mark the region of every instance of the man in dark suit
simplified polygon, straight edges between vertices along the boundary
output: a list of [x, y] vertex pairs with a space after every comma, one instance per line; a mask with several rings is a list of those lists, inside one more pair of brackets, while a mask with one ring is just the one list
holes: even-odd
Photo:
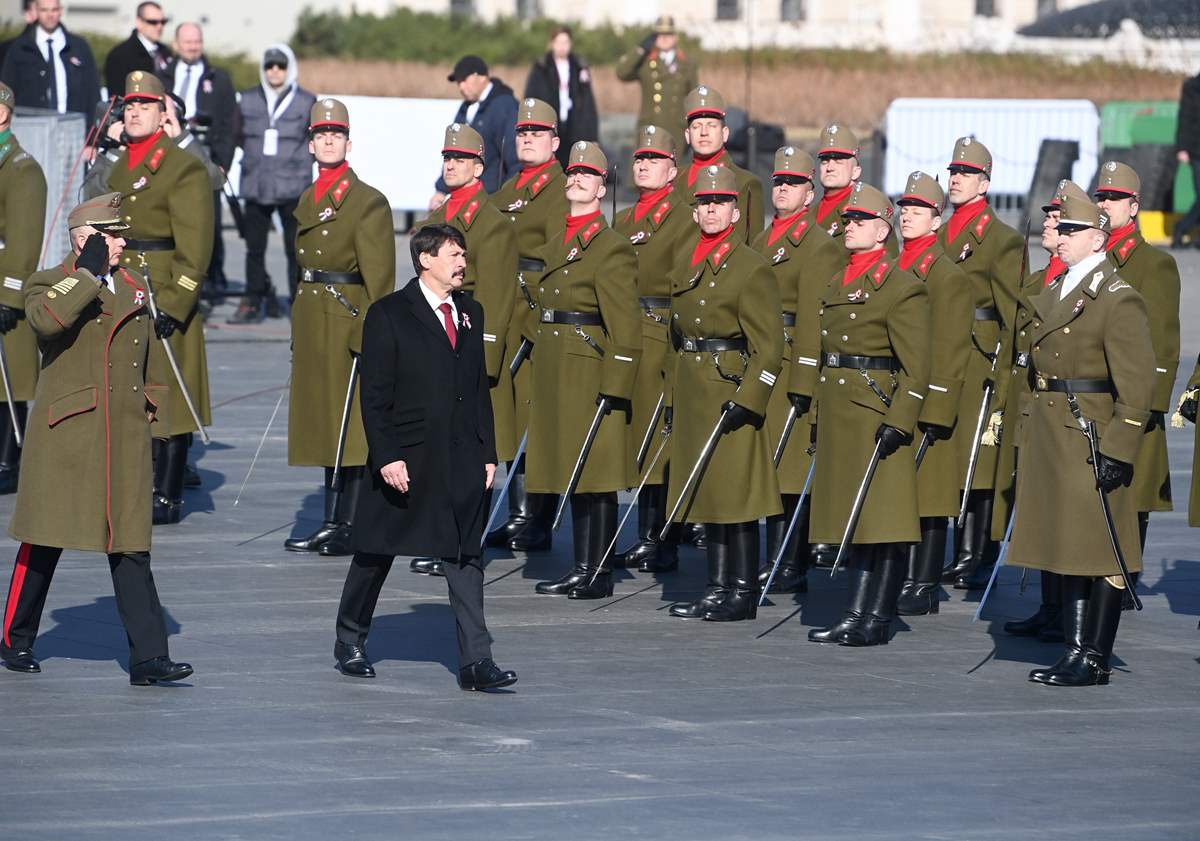
[[441, 223], [422, 227], [411, 239], [410, 250], [417, 276], [403, 289], [380, 299], [368, 309], [363, 328], [360, 399], [368, 446], [369, 485], [362, 492], [355, 515], [354, 554], [340, 600], [334, 653], [343, 675], [374, 678], [375, 672], [364, 648], [377, 600], [395, 555], [441, 557], [457, 628], [460, 687], [465, 690], [493, 690], [516, 683], [516, 672], [501, 670], [491, 658], [491, 638], [484, 620], [480, 551], [485, 514], [497, 463], [489, 389], [483, 349], [484, 314], [481, 306], [461, 291], [466, 269], [465, 239], [457, 229]]
[[134, 30], [128, 39], [114, 46], [107, 55], [104, 66], [104, 78], [110, 96], [120, 93], [124, 88], [125, 79], [129, 73], [139, 69], [163, 77], [174, 56], [170, 48], [161, 41], [168, 20], [161, 5], [155, 2], [142, 2], [137, 6]]

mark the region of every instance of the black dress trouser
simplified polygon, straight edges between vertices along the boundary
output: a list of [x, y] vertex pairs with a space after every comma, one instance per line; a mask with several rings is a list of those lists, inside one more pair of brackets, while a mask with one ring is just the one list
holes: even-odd
[[[163, 612], [150, 567], [150, 554], [146, 552], [124, 552], [108, 554], [110, 569], [118, 612], [125, 628], [130, 648], [130, 664], [134, 665], [168, 654], [167, 634]], [[62, 549], [22, 543], [15, 564], [4, 615], [2, 642], [5, 648], [17, 650], [33, 648], [49, 588]]]
[[265, 256], [273, 215], [277, 212], [282, 224], [282, 236], [288, 269], [287, 288], [290, 297], [295, 297], [299, 279], [296, 257], [296, 240], [298, 224], [294, 214], [299, 200], [294, 199], [274, 204], [245, 201], [243, 218], [246, 252], [245, 260], [246, 296], [256, 303], [261, 302], [269, 290], [269, 280], [266, 268]]
[[[460, 668], [491, 656], [491, 637], [485, 624], [483, 602], [483, 573], [480, 557], [443, 558], [443, 569], [448, 587], [450, 604], [455, 615]], [[350, 645], [364, 645], [380, 593], [394, 560], [393, 556], [359, 552], [352, 557], [340, 602], [337, 621], [337, 640]]]

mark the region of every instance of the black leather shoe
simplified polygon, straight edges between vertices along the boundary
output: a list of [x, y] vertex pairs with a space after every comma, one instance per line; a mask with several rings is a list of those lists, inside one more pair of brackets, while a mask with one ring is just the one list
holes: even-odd
[[32, 649], [12, 649], [5, 647], [0, 647], [0, 657], [3, 661], [5, 668], [11, 671], [30, 674], [41, 672], [40, 663], [34, 658]]
[[339, 524], [336, 530], [320, 547], [318, 552], [321, 556], [328, 557], [348, 556], [354, 554], [352, 546], [352, 527], [347, 524]]
[[363, 646], [348, 644], [339, 640], [335, 644], [334, 653], [339, 669], [343, 675], [361, 678], [374, 678], [376, 674]]
[[578, 584], [567, 591], [567, 598], [575, 600], [593, 600], [611, 597], [613, 590], [613, 582], [611, 574], [607, 572], [601, 573], [596, 579], [594, 583], [590, 584], [591, 576], [590, 571], [585, 577], [584, 581]]
[[176, 524], [181, 520], [182, 502], [174, 502], [161, 495], [156, 495], [153, 503], [152, 524], [157, 525]]
[[551, 581], [540, 582], [535, 585], [535, 593], [547, 595], [566, 595], [572, 589], [581, 584], [586, 584], [589, 577], [587, 570], [581, 567], [575, 567], [567, 575]]
[[426, 558], [414, 558], [410, 564], [410, 570], [414, 573], [433, 576], [444, 576], [443, 565], [442, 560], [438, 558]]
[[501, 670], [491, 658], [485, 658], [460, 669], [458, 681], [460, 688], [465, 691], [485, 691], [507, 687], [517, 682], [518, 678], [515, 671], [507, 670]]
[[285, 550], [299, 552], [316, 552], [335, 534], [338, 528], [338, 522], [325, 521], [315, 532], [306, 537], [300, 538], [293, 538], [285, 540]]
[[259, 323], [262, 319], [259, 306], [257, 303], [248, 302], [244, 300], [238, 307], [234, 314], [227, 319], [226, 323], [232, 325], [242, 325]]
[[168, 656], [162, 656], [130, 666], [130, 684], [136, 686], [146, 686], [161, 683], [183, 680], [193, 674], [193, 669], [190, 664], [173, 662]]

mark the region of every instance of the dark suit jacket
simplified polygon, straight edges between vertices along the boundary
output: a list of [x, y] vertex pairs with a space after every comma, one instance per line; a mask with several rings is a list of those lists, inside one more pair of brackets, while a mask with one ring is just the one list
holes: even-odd
[[[452, 293], [459, 316], [457, 349], [452, 349], [446, 331], [413, 278], [404, 289], [381, 298], [369, 308], [364, 323], [361, 360], [360, 406], [368, 444], [368, 482], [361, 494], [355, 516], [354, 549], [386, 555], [417, 555], [439, 557], [478, 556], [486, 513], [485, 464], [496, 462], [492, 409], [483, 353], [484, 314], [481, 306], [463, 292]], [[407, 463], [411, 483], [408, 493], [400, 493], [383, 482], [379, 468], [401, 459]]]
[[[36, 26], [30, 26], [11, 43], [0, 69], [0, 79], [12, 88], [18, 105], [26, 107], [49, 108], [47, 69], [46, 57], [38, 48], [36, 40]], [[88, 124], [92, 122], [94, 109], [100, 98], [100, 87], [97, 69], [92, 51], [85, 40], [63, 28], [66, 44], [60, 56], [67, 76], [67, 111], [83, 114]]]
[[[484, 170], [481, 180], [487, 193], [495, 193], [505, 181], [519, 170], [520, 166], [516, 156], [515, 127], [518, 105], [512, 89], [497, 78], [492, 78], [493, 88], [488, 97], [482, 101], [469, 124], [480, 134], [484, 142]], [[467, 123], [466, 116], [470, 103], [463, 101], [455, 115], [454, 122]], [[439, 175], [435, 186], [440, 192], [449, 193], [448, 188]]]
[[136, 70], [162, 75], [166, 67], [174, 58], [174, 54], [165, 43], [159, 45], [157, 62], [146, 50], [134, 30], [128, 39], [114, 46], [107, 55], [104, 65], [104, 79], [110, 96], [123, 94], [126, 76]]
[[[194, 134], [203, 134], [203, 125], [208, 124], [207, 141], [214, 162], [227, 171], [232, 163], [239, 133], [238, 122], [240, 118], [235, 90], [229, 75], [225, 70], [214, 67], [206, 56], [202, 58], [205, 68], [198, 84], [196, 96], [196, 112], [186, 115]], [[164, 84], [169, 92], [174, 90], [175, 72], [179, 59], [177, 58], [168, 64], [163, 74]]]

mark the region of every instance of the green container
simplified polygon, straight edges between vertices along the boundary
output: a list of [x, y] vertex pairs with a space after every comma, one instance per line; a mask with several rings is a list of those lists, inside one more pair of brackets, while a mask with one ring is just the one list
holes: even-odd
[[1195, 200], [1195, 187], [1192, 174], [1192, 164], [1179, 164], [1175, 176], [1173, 195], [1174, 213], [1185, 214], [1191, 207]]
[[1113, 101], [1102, 105], [1100, 112], [1100, 147], [1128, 147], [1139, 143], [1174, 143], [1174, 133], [1178, 110], [1178, 101]]

